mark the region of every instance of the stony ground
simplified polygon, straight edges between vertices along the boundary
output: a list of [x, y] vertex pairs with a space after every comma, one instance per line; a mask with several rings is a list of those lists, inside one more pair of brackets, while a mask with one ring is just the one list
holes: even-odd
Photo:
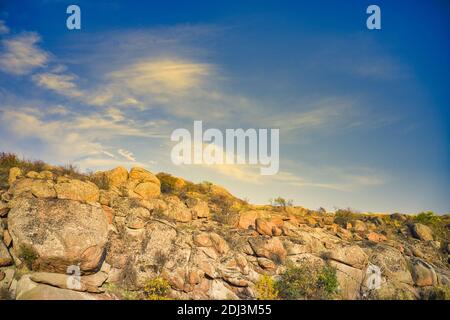
[[[331, 267], [338, 286], [329, 296], [313, 294], [308, 297], [338, 299], [448, 299], [450, 279], [449, 256], [449, 218], [423, 214], [418, 216], [359, 214], [346, 210], [330, 213], [285, 205], [281, 202], [276, 206], [254, 206], [234, 197], [225, 189], [208, 183], [196, 184], [165, 174], [155, 175], [141, 168], [134, 168], [129, 172], [122, 167], [84, 177], [49, 166], [37, 171], [11, 167], [6, 182], [0, 192], [0, 294], [2, 299], [134, 299], [157, 298], [186, 299], [247, 299], [268, 298], [261, 289], [261, 279], [265, 279], [266, 289], [297, 266]], [[374, 279], [374, 272], [381, 276]]]

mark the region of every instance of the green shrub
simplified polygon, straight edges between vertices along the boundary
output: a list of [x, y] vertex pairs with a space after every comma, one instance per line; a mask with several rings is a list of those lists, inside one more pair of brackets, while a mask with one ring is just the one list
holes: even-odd
[[346, 224], [353, 220], [361, 217], [359, 213], [355, 211], [350, 208], [345, 208], [347, 209], [339, 209], [335, 211], [335, 223], [345, 227]]
[[211, 190], [212, 183], [205, 181], [201, 183], [196, 184], [188, 181], [185, 181], [185, 184], [182, 190], [184, 193], [193, 192], [203, 194], [208, 194]]
[[276, 285], [279, 295], [283, 299], [291, 300], [306, 299], [312, 299], [316, 300], [321, 299], [331, 299], [338, 290], [338, 283], [335, 269], [328, 265], [320, 266], [318, 264], [306, 262], [296, 266], [289, 266], [287, 270], [282, 274]]
[[77, 166], [72, 164], [67, 164], [65, 165], [54, 168], [56, 169], [54, 170], [57, 175], [67, 176], [71, 178], [73, 178], [81, 180], [85, 180], [89, 177], [87, 175], [80, 173], [80, 172]]
[[286, 209], [286, 207], [292, 207], [293, 205], [293, 200], [287, 200], [281, 197], [278, 197], [274, 199], [270, 199], [270, 202], [272, 206], [281, 208], [282, 209]]
[[432, 229], [434, 234], [444, 240], [444, 242], [450, 242], [450, 228], [447, 227], [448, 223], [449, 222], [445, 220], [445, 216], [435, 215], [432, 211], [422, 212], [415, 216], [413, 216], [413, 221], [424, 224], [428, 226]]
[[144, 286], [144, 293], [148, 301], [149, 300], [169, 300], [170, 286], [168, 282], [164, 279], [160, 277], [156, 277], [156, 278], [148, 280]]
[[161, 192], [164, 193], [169, 194], [174, 193], [177, 180], [177, 178], [176, 178], [171, 175], [167, 173], [161, 172], [156, 175], [159, 180], [160, 180], [161, 186]]
[[354, 219], [359, 217], [359, 213], [350, 208], [346, 208], [344, 209], [340, 209], [336, 210], [335, 215], [335, 217], [340, 217], [350, 219]]
[[44, 162], [40, 160], [33, 160], [21, 159], [16, 155], [12, 153], [0, 152], [0, 188], [8, 188], [8, 182], [9, 172], [12, 167], [16, 167], [20, 168], [23, 174], [25, 174], [30, 171], [34, 171], [39, 172], [44, 170], [48, 170], [52, 172], [55, 176], [61, 176], [65, 175], [75, 179], [84, 180], [89, 180], [89, 175], [80, 173], [78, 169], [75, 165], [69, 164], [62, 166], [50, 166]]
[[430, 225], [434, 225], [440, 223], [440, 218], [431, 211], [426, 211], [428, 212], [422, 212], [415, 216], [414, 219], [416, 222], [425, 224]]
[[228, 225], [234, 225], [239, 217], [238, 211], [233, 207], [234, 199], [228, 197], [224, 195], [214, 195], [210, 197], [209, 202], [213, 208], [212, 219], [220, 223]]
[[114, 295], [123, 300], [138, 300], [142, 297], [141, 296], [138, 291], [130, 291], [121, 287], [116, 284], [112, 283], [105, 283], [103, 286], [106, 292]]
[[448, 286], [441, 286], [433, 287], [428, 295], [427, 300], [450, 300], [450, 286], [446, 285]]
[[317, 281], [319, 287], [323, 289], [326, 294], [327, 297], [331, 297], [333, 294], [337, 293], [339, 284], [337, 279], [336, 272], [335, 268], [332, 267], [328, 265], [325, 265], [318, 274]]
[[21, 169], [25, 173], [29, 171], [41, 171], [45, 169], [45, 163], [41, 161], [36, 161], [21, 159], [16, 155], [12, 153], [0, 152], [0, 188], [7, 188], [8, 184], [9, 170], [13, 167], [17, 167]]

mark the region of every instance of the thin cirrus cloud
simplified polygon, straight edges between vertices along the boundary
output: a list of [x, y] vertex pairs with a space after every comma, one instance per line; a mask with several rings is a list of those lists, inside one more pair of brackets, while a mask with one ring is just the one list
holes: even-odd
[[173, 59], [169, 59], [153, 60], [145, 61], [128, 66], [124, 69], [113, 72], [110, 76], [112, 79], [124, 84], [129, 88], [139, 93], [147, 92], [159, 94], [173, 94], [186, 93], [186, 91], [200, 85], [203, 79], [211, 73], [211, 66], [207, 64], [195, 63], [190, 61], [186, 61]]
[[10, 31], [10, 29], [8, 28], [3, 20], [0, 20], [0, 34], [8, 34]]
[[136, 160], [133, 153], [130, 151], [122, 149], [120, 149], [116, 152], [129, 161], [135, 162]]
[[[188, 50], [167, 50], [167, 54], [155, 54], [138, 43], [139, 49], [131, 58], [127, 53], [133, 50], [132, 44], [128, 44], [126, 49], [110, 63], [109, 59], [91, 61], [83, 60], [90, 71], [96, 74], [76, 74], [73, 67], [75, 62], [68, 63], [39, 46], [40, 36], [35, 34], [10, 35], [7, 45], [3, 45], [0, 55], [6, 57], [14, 63], [5, 72], [16, 75], [29, 75], [32, 85], [43, 90], [46, 99], [70, 98], [47, 107], [42, 103], [26, 103], [21, 106], [10, 104], [0, 115], [4, 128], [15, 134], [15, 138], [37, 139], [43, 144], [42, 152], [56, 159], [75, 159], [77, 164], [83, 168], [108, 168], [119, 165], [148, 167], [155, 164], [149, 157], [158, 158], [158, 166], [166, 165], [169, 172], [179, 170], [169, 163], [170, 147], [162, 148], [151, 147], [151, 156], [141, 151], [140, 142], [150, 146], [151, 139], [159, 139], [157, 143], [169, 140], [170, 131], [181, 126], [192, 126], [192, 120], [202, 119], [207, 127], [234, 125], [244, 127], [279, 127], [288, 132], [325, 128], [330, 128], [333, 124], [356, 120], [351, 117], [355, 102], [351, 98], [339, 97], [324, 98], [298, 103], [298, 107], [283, 108], [284, 101], [275, 107], [254, 95], [246, 95], [237, 90], [227, 90], [227, 81], [233, 81], [226, 77], [220, 65], [192, 54], [187, 54]], [[326, 176], [321, 175], [319, 165], [309, 171], [306, 177], [295, 166], [272, 177], [261, 177], [259, 166], [201, 165], [189, 169], [186, 173], [195, 172], [194, 179], [209, 179], [216, 182], [230, 181], [230, 186], [242, 185], [257, 186], [269, 185], [276, 191], [282, 186], [349, 191], [379, 185], [384, 182], [367, 172], [355, 171], [351, 174], [329, 170]], [[172, 33], [170, 41], [159, 41], [158, 46], [171, 48], [178, 43]], [[88, 52], [98, 52], [93, 43]], [[86, 54], [79, 54], [81, 59], [86, 59]], [[24, 35], [31, 37], [25, 41]], [[36, 109], [31, 113], [29, 107]], [[271, 113], [271, 117], [263, 116]], [[22, 51], [18, 47], [27, 49]]]
[[17, 140], [24, 139], [36, 139], [41, 142], [46, 151], [58, 158], [76, 158], [82, 156], [97, 154], [102, 150], [101, 144], [91, 139], [86, 139], [87, 135], [84, 133], [66, 129], [67, 122], [59, 120], [50, 120], [43, 118], [36, 114], [30, 113], [25, 110], [18, 110], [16, 108], [4, 110], [0, 115], [0, 120], [5, 128], [12, 134], [10, 141], [3, 141], [2, 146], [6, 143], [14, 144]]
[[[332, 101], [333, 106], [317, 108], [313, 106], [315, 110], [309, 111], [299, 110], [293, 114], [289, 112], [275, 115], [267, 121], [259, 121], [261, 115], [271, 107], [242, 95], [224, 92], [221, 87], [222, 77], [219, 72], [219, 68], [211, 63], [200, 63], [188, 58], [161, 58], [156, 56], [149, 58], [140, 57], [136, 62], [125, 61], [113, 64], [115, 69], [105, 72], [96, 85], [81, 89], [77, 83], [77, 76], [66, 72], [66, 68], [58, 65], [45, 72], [34, 74], [31, 78], [37, 86], [46, 89], [63, 96], [75, 99], [85, 104], [104, 107], [114, 106], [119, 107], [132, 107], [142, 110], [154, 108], [160, 108], [163, 112], [180, 119], [196, 119], [201, 118], [214, 123], [227, 123], [238, 120], [245, 122], [247, 120], [258, 121], [261, 126], [267, 126], [267, 122], [276, 127], [282, 127], [287, 131], [323, 126], [333, 120], [341, 109], [339, 101]], [[52, 55], [38, 46], [40, 38], [37, 34], [28, 34], [31, 38], [27, 40], [23, 39], [19, 36], [9, 40], [22, 45], [27, 50], [18, 50], [8, 49], [2, 55], [17, 63], [8, 63], [9, 71], [19, 73], [32, 71], [36, 66], [44, 66]], [[28, 57], [33, 51], [36, 61]], [[173, 39], [167, 43], [172, 45]], [[24, 55], [22, 51], [31, 53]]]
[[75, 76], [65, 74], [45, 73], [39, 73], [32, 77], [33, 80], [38, 86], [43, 87], [56, 92], [65, 96], [71, 97], [76, 98], [74, 97], [79, 97], [83, 95], [82, 91], [78, 89], [76, 84], [74, 82]]
[[2, 52], [0, 55], [0, 70], [13, 75], [23, 75], [28, 74], [34, 70], [46, 66], [49, 60], [49, 54], [44, 50], [40, 49], [38, 44], [42, 38], [37, 33], [31, 32], [26, 32], [2, 40]]

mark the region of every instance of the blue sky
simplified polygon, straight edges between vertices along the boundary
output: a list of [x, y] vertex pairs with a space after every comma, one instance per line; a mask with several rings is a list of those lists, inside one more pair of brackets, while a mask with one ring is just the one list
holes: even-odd
[[[311, 208], [351, 207], [363, 211], [388, 212], [416, 212], [429, 209], [443, 214], [450, 210], [450, 174], [449, 155], [450, 5], [445, 1], [219, 1], [1, 1], [0, 9], [0, 149], [56, 164], [73, 163], [85, 170], [107, 169], [117, 165], [146, 167], [153, 172], [165, 171], [196, 181], [208, 180], [226, 187], [236, 195], [261, 204], [278, 195], [294, 200], [295, 204]], [[280, 173], [274, 176], [260, 176], [258, 166], [174, 166], [170, 160], [170, 133], [177, 128], [192, 128], [194, 120], [202, 120], [205, 128], [280, 128]], [[82, 15], [82, 30], [71, 31], [66, 28], [66, 9], [69, 4], [79, 4]], [[372, 3], [381, 7], [382, 30], [371, 31], [366, 28], [366, 9]]]

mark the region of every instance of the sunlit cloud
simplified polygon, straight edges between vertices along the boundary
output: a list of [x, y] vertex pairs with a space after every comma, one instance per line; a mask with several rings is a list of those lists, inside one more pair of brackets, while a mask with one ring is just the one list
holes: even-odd
[[0, 55], [0, 70], [4, 71], [4, 72], [16, 75], [22, 75], [27, 74], [36, 69], [45, 66], [49, 59], [49, 54], [45, 51], [39, 48], [38, 44], [41, 39], [37, 33], [31, 32], [27, 32], [2, 40], [2, 49]]
[[82, 92], [78, 89], [76, 84], [74, 83], [75, 77], [70, 75], [49, 73], [41, 73], [35, 75], [32, 77], [35, 82], [38, 86], [43, 87], [69, 97], [78, 97], [82, 95]]
[[119, 149], [117, 152], [123, 157], [128, 160], [134, 162], [136, 161], [136, 158], [135, 158], [133, 153], [129, 151], [123, 149]]
[[211, 66], [206, 64], [194, 63], [189, 61], [166, 59], [160, 60], [152, 60], [140, 62], [114, 72], [110, 74], [110, 78], [125, 85], [133, 91], [139, 94], [145, 93], [164, 94], [175, 94], [186, 93], [186, 91], [200, 85], [202, 80], [211, 73]]

